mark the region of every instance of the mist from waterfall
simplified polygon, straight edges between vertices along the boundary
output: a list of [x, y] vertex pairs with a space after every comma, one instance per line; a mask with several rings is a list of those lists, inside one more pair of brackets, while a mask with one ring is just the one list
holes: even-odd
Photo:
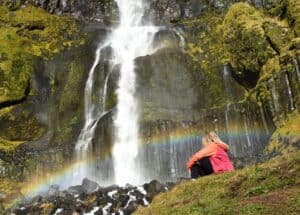
[[116, 0], [120, 13], [120, 24], [113, 32], [111, 38], [111, 46], [113, 50], [114, 56], [113, 60], [115, 64], [120, 64], [120, 77], [118, 85], [117, 94], [118, 103], [116, 115], [114, 119], [115, 132], [115, 141], [112, 153], [114, 164], [115, 182], [120, 185], [125, 185], [126, 183], [135, 184], [143, 182], [142, 176], [139, 173], [136, 158], [138, 154], [138, 135], [139, 131], [138, 120], [139, 114], [138, 105], [135, 96], [135, 84], [135, 59], [138, 57], [152, 54], [154, 50], [152, 45], [155, 34], [158, 32], [159, 28], [151, 25], [146, 25], [143, 18], [147, 6], [143, 0]]

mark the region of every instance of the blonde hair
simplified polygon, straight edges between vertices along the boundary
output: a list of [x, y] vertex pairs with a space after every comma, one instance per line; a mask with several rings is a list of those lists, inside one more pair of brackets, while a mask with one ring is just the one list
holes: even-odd
[[211, 140], [213, 142], [218, 143], [219, 141], [219, 143], [223, 142], [217, 134], [213, 131], [212, 131], [207, 134]]
[[223, 142], [217, 134], [213, 131], [209, 132], [207, 132], [202, 138], [202, 143], [203, 145], [207, 145], [213, 143], [223, 143]]

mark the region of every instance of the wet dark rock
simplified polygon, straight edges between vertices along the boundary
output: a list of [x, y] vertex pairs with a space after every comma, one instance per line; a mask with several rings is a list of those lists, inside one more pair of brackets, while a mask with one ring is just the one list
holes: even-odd
[[119, 201], [118, 203], [120, 207], [124, 208], [129, 200], [131, 198], [127, 195], [121, 195], [118, 197]]
[[77, 186], [73, 186], [69, 187], [67, 191], [71, 194], [75, 195], [83, 193], [84, 191], [83, 187], [80, 185], [75, 185]]
[[105, 193], [107, 193], [118, 189], [119, 187], [116, 185], [112, 185], [105, 188], [102, 188], [101, 191]]
[[146, 184], [143, 186], [147, 193], [151, 193], [155, 194], [165, 191], [165, 186], [156, 180], [151, 181], [149, 184]]
[[[23, 201], [9, 210], [8, 211], [9, 213], [22, 214], [40, 214], [49, 213], [53, 214], [57, 212], [59, 214], [71, 214], [78, 213], [76, 214], [92, 213], [101, 215], [105, 213], [124, 214], [130, 214], [136, 210], [140, 206], [146, 207], [153, 197], [158, 194], [167, 190], [167, 187], [156, 180], [154, 180], [139, 187], [128, 185], [121, 187], [115, 185], [104, 188], [99, 187], [97, 183], [85, 178], [82, 185], [69, 187], [67, 191], [60, 191], [58, 186], [56, 185], [51, 186], [44, 196], [40, 195], [28, 200]], [[47, 208], [45, 209], [46, 204]]]
[[139, 205], [135, 202], [131, 202], [128, 206], [124, 211], [125, 214], [130, 214], [134, 212], [138, 207]]
[[99, 187], [99, 185], [97, 183], [86, 178], [85, 178], [82, 183], [82, 187], [86, 193], [91, 193], [96, 191]]
[[36, 196], [33, 198], [32, 199], [30, 203], [30, 204], [34, 205], [40, 203], [42, 201], [43, 197], [39, 195], [37, 196]]
[[58, 195], [59, 193], [59, 185], [54, 185], [50, 186], [50, 187], [47, 193], [48, 196]]
[[95, 215], [103, 215], [103, 210], [102, 209], [98, 209], [94, 214]]

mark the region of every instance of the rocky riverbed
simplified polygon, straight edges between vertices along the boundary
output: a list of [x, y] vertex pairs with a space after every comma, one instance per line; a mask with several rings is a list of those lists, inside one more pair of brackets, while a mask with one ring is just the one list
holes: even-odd
[[84, 179], [81, 185], [73, 186], [69, 187], [67, 190], [61, 191], [58, 185], [51, 185], [48, 190], [33, 197], [25, 197], [17, 204], [6, 212], [7, 215], [12, 213], [17, 215], [34, 214], [53, 214], [58, 215], [79, 214], [102, 215], [106, 214], [125, 215], [133, 213], [139, 206], [147, 207], [151, 202], [154, 196], [162, 192], [165, 192], [173, 187], [176, 183], [169, 183], [163, 184], [155, 180], [140, 186], [136, 186], [128, 185], [121, 187], [114, 185], [107, 187], [101, 187], [95, 182], [88, 179]]

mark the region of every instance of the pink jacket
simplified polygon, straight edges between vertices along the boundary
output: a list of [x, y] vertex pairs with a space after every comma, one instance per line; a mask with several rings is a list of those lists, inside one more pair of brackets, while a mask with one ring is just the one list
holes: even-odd
[[212, 165], [214, 172], [215, 173], [219, 173], [223, 172], [232, 171], [234, 170], [234, 168], [231, 161], [230, 160], [228, 155], [227, 152], [229, 148], [227, 144], [223, 143], [212, 143], [202, 149], [193, 155], [191, 159], [189, 161], [187, 165], [188, 170], [189, 169], [199, 160], [205, 157], [209, 157], [209, 159]]

